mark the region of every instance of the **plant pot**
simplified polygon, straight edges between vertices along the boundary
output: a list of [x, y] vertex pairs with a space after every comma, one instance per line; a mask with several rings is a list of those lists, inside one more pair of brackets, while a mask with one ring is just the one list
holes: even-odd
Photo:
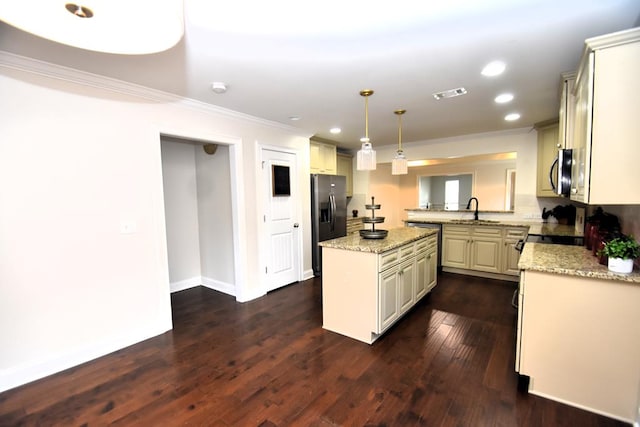
[[631, 273], [633, 269], [633, 259], [613, 258], [609, 257], [608, 262], [608, 269], [613, 272], [626, 274], [627, 273]]

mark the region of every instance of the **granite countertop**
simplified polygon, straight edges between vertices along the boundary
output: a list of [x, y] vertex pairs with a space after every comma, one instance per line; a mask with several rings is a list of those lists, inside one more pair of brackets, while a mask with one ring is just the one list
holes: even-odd
[[561, 237], [583, 237], [584, 233], [575, 229], [574, 225], [566, 225], [555, 223], [537, 223], [518, 221], [476, 220], [470, 219], [469, 220], [463, 219], [447, 218], [443, 219], [433, 218], [423, 219], [408, 219], [403, 221], [406, 223], [416, 223], [437, 224], [460, 225], [492, 226], [509, 227], [524, 227], [528, 228], [528, 234], [538, 236]]
[[387, 238], [381, 239], [365, 239], [360, 237], [358, 233], [335, 239], [319, 242], [319, 246], [323, 247], [363, 252], [380, 253], [388, 251], [430, 235], [437, 233], [437, 230], [411, 227], [401, 227], [388, 230]]
[[[439, 212], [454, 213], [458, 212], [465, 213], [472, 213], [476, 211], [472, 209], [464, 209], [454, 210], [435, 208], [408, 208], [404, 211], [411, 212]], [[513, 213], [513, 210], [479, 210], [478, 213], [498, 213], [502, 214], [507, 213]]]
[[518, 265], [521, 270], [530, 270], [555, 274], [569, 275], [599, 279], [621, 281], [640, 284], [640, 272], [636, 269], [630, 274], [620, 274], [609, 272], [607, 266], [599, 264], [598, 260], [591, 251], [581, 246], [535, 243], [527, 242], [524, 246]]

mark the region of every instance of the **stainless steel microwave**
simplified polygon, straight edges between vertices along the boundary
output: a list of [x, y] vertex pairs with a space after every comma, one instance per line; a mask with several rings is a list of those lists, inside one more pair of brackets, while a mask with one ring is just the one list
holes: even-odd
[[566, 196], [570, 195], [571, 185], [572, 149], [560, 149], [556, 158], [552, 164], [549, 173], [550, 185], [555, 193], [562, 196]]

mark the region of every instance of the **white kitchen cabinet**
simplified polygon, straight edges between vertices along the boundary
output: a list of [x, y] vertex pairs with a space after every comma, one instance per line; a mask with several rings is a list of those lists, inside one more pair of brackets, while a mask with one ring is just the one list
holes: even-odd
[[416, 275], [415, 298], [416, 301], [420, 300], [424, 295], [431, 291], [436, 284], [437, 280], [437, 242], [435, 238], [426, 240], [423, 246], [416, 244]]
[[640, 395], [638, 387], [640, 379], [640, 341], [638, 337], [638, 325], [640, 321], [640, 288], [637, 283], [598, 279], [526, 270], [522, 272], [519, 296], [516, 372], [530, 377], [529, 392], [538, 395], [612, 417], [632, 422], [637, 414], [637, 406]]
[[518, 227], [520, 228], [508, 228], [504, 230], [503, 253], [502, 259], [503, 259], [502, 273], [515, 276], [519, 276], [520, 271], [518, 267], [519, 257], [520, 259], [520, 252], [516, 248], [518, 242], [525, 239], [527, 233], [526, 229]]
[[347, 154], [341, 153], [337, 153], [337, 175], [341, 175], [346, 177], [346, 197], [353, 197], [353, 156]]
[[566, 73], [562, 73], [559, 118], [558, 143], [559, 148], [569, 149], [573, 149], [573, 132], [575, 120], [575, 98], [574, 91], [576, 76], [576, 72], [568, 72]]
[[363, 252], [357, 249], [347, 250], [323, 246], [323, 328], [333, 331], [370, 344], [395, 323], [437, 284], [437, 254], [437, 236], [432, 234], [380, 253]]
[[577, 75], [574, 93], [575, 97], [575, 118], [573, 138], [573, 154], [571, 200], [589, 204], [610, 204], [619, 205], [640, 203], [640, 188], [636, 183], [640, 182], [640, 169], [637, 162], [640, 157], [640, 145], [637, 140], [640, 133], [640, 121], [637, 116], [640, 109], [640, 41], [640, 29], [637, 28], [586, 40], [586, 45]]
[[470, 255], [468, 247], [470, 243], [470, 239], [471, 227], [465, 226], [450, 226], [446, 225], [443, 227], [442, 248], [442, 265], [445, 267], [464, 268], [463, 269], [469, 268], [470, 264]]
[[479, 227], [472, 227], [470, 250], [471, 248], [470, 264], [469, 268], [476, 271], [481, 271], [495, 273], [501, 273], [502, 236], [502, 229], [499, 227], [493, 227], [481, 226]]
[[444, 224], [443, 229], [442, 246], [442, 265], [446, 271], [470, 274], [477, 272], [496, 274], [488, 277], [500, 277], [511, 280], [509, 276], [518, 276], [519, 272], [517, 266], [519, 254], [515, 249], [515, 244], [526, 236], [526, 227], [520, 227], [448, 225]]
[[537, 176], [536, 195], [539, 197], [559, 197], [555, 192], [552, 187], [549, 179], [550, 169], [558, 154], [559, 142], [559, 128], [558, 121], [552, 121], [539, 124], [536, 124], [535, 128], [537, 131]]
[[315, 174], [321, 174], [336, 175], [337, 171], [337, 157], [336, 146], [315, 141], [310, 141], [310, 173]]

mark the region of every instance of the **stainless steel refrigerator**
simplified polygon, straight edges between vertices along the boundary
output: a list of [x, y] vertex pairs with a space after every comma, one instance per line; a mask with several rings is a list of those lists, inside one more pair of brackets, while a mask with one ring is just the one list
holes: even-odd
[[311, 174], [311, 205], [312, 227], [312, 258], [314, 275], [319, 276], [322, 270], [322, 262], [321, 249], [318, 245], [319, 242], [336, 238], [346, 236], [346, 177], [338, 175], [333, 175]]

